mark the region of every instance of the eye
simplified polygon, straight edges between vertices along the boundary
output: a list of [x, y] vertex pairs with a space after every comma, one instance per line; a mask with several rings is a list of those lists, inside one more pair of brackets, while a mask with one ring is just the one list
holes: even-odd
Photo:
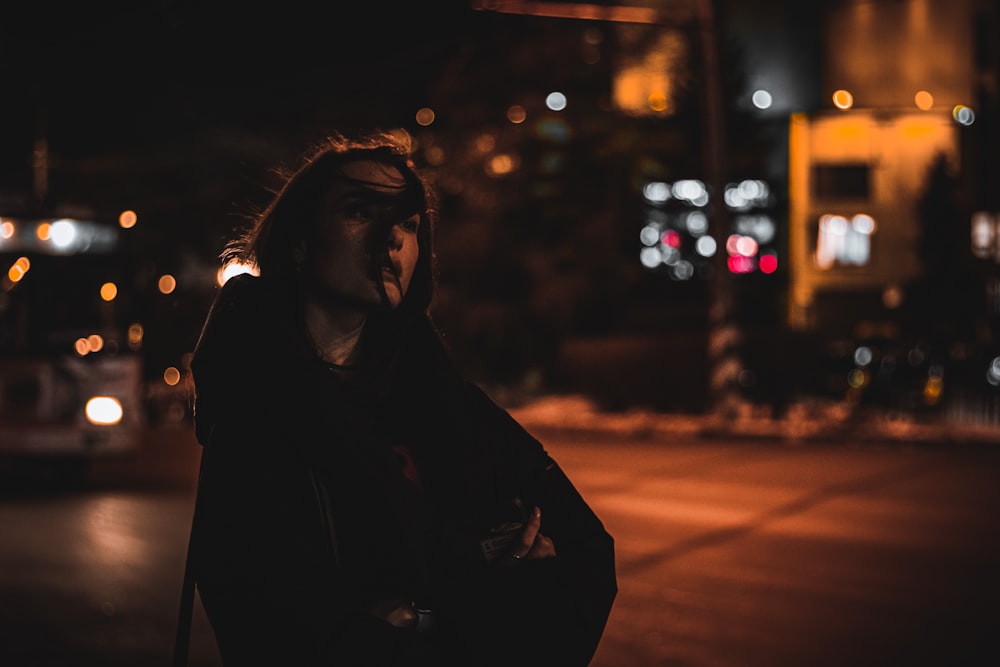
[[411, 233], [415, 233], [419, 230], [420, 221], [418, 217], [412, 217], [414, 218], [407, 219], [400, 222], [399, 225], [401, 228]]
[[347, 204], [342, 209], [342, 214], [349, 219], [368, 221], [375, 220], [376, 216], [375, 210], [372, 207], [360, 204]]

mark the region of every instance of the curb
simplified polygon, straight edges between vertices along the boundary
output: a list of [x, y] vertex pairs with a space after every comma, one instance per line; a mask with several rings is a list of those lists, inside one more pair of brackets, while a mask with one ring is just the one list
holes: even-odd
[[579, 396], [553, 396], [540, 398], [520, 406], [508, 408], [508, 413], [530, 431], [579, 437], [604, 437], [615, 436], [642, 439], [656, 439], [664, 437], [683, 437], [701, 439], [775, 440], [792, 444], [844, 442], [862, 444], [920, 444], [957, 446], [970, 445], [1000, 445], [1000, 427], [995, 425], [893, 418], [884, 414], [842, 415], [838, 418], [810, 418], [776, 419], [738, 417], [728, 419], [717, 415], [683, 414], [667, 414], [644, 410], [632, 410], [621, 412], [605, 412], [596, 410], [591, 402]]

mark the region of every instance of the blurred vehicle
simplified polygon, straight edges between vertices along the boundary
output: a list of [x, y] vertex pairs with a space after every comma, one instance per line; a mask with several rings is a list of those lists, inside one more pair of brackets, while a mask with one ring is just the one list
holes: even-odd
[[142, 422], [142, 327], [130, 317], [134, 303], [129, 281], [133, 275], [123, 237], [125, 230], [115, 225], [68, 218], [0, 218], [0, 389], [0, 455], [5, 464], [26, 460], [47, 462], [69, 470], [82, 471], [93, 458], [128, 452], [136, 447]]

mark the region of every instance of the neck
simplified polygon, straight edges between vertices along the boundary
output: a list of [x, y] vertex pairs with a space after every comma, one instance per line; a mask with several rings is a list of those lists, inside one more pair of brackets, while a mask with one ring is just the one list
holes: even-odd
[[356, 362], [360, 352], [360, 337], [366, 321], [366, 314], [355, 311], [343, 311], [333, 312], [328, 308], [319, 306], [315, 303], [307, 302], [304, 309], [306, 326], [319, 357], [329, 363], [340, 365]]

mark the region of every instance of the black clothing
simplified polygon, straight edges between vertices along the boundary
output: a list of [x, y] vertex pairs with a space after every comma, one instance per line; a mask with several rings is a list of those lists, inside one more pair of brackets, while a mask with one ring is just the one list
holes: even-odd
[[[520, 665], [583, 666], [592, 659], [617, 592], [613, 539], [542, 445], [478, 388], [459, 377], [426, 317], [386, 326], [374, 320], [365, 335], [365, 361], [356, 369], [333, 368], [317, 359], [301, 329], [294, 301], [261, 278], [242, 275], [230, 279], [217, 295], [191, 362], [196, 387], [195, 424], [204, 451], [199, 515], [193, 538], [195, 571], [201, 598], [225, 664], [458, 666]], [[487, 563], [479, 545], [490, 529], [511, 518], [515, 498], [542, 509], [542, 532], [553, 540], [558, 556], [506, 567]], [[434, 628], [428, 633], [395, 627], [366, 611], [389, 597], [434, 610]]]

